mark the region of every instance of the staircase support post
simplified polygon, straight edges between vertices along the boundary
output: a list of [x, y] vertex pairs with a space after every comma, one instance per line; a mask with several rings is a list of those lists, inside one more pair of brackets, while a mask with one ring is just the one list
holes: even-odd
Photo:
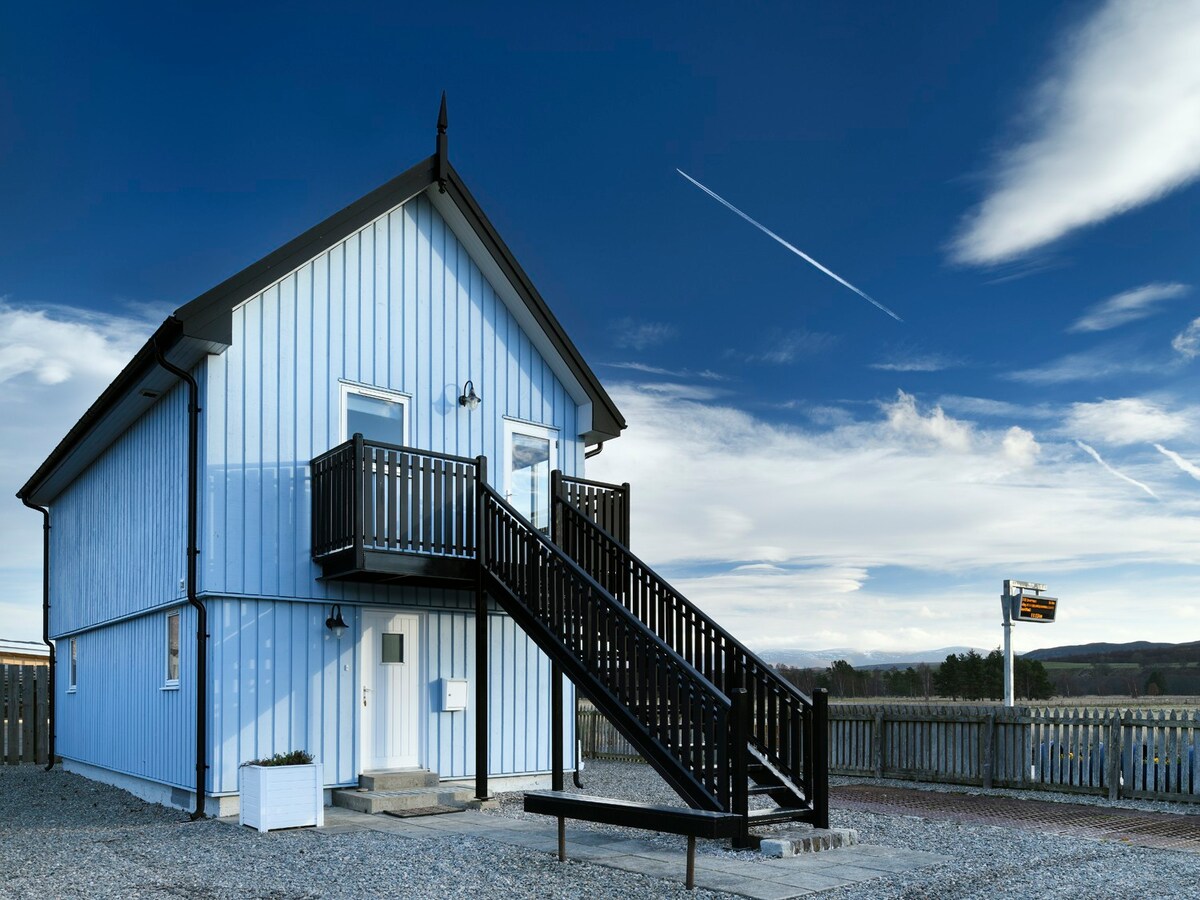
[[[563, 749], [563, 706], [562, 673], [557, 663], [552, 663], [550, 671], [551, 683], [551, 734], [552, 756], [552, 790], [561, 792], [564, 788]], [[550, 525], [551, 531], [550, 537], [552, 542], [561, 547], [562, 528], [561, 511], [562, 472], [555, 468], [551, 473], [550, 505], [551, 509]], [[545, 602], [554, 602], [548, 595]]]
[[825, 688], [813, 691], [813, 722], [814, 730], [812, 746], [813, 750], [811, 761], [813, 789], [812, 800], [813, 822], [814, 828], [829, 829], [829, 780], [828, 776], [829, 759], [828, 692]]
[[551, 682], [551, 701], [552, 791], [564, 791], [564, 767], [563, 760], [564, 722], [562, 673], [557, 663], [552, 663], [550, 672]]
[[731, 692], [731, 732], [730, 741], [731, 811], [741, 817], [738, 831], [733, 840], [733, 847], [738, 848], [749, 848], [753, 846], [749, 835], [748, 798], [748, 717], [749, 713], [748, 692], [745, 688], [737, 688]]
[[488, 708], [489, 679], [488, 628], [488, 599], [485, 587], [484, 571], [489, 550], [488, 543], [489, 530], [486, 523], [486, 500], [483, 486], [487, 484], [487, 458], [481, 455], [476, 459], [476, 549], [477, 559], [475, 651], [475, 675], [476, 687], [475, 710], [475, 733], [476, 800], [483, 801], [489, 799], [488, 784], [489, 753], [488, 748], [489, 721]]

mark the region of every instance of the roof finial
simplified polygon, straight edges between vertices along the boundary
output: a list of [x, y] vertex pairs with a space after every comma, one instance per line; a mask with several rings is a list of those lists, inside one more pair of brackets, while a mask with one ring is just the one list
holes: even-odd
[[449, 169], [447, 128], [448, 124], [446, 94], [443, 90], [437, 124], [437, 131], [435, 176], [439, 186], [439, 192], [445, 193], [446, 177]]

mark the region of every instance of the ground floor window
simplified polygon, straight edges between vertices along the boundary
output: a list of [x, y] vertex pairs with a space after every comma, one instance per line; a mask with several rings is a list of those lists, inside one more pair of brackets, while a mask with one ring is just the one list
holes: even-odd
[[180, 652], [180, 613], [176, 611], [167, 615], [166, 622], [166, 681], [164, 688], [177, 688], [179, 684]]

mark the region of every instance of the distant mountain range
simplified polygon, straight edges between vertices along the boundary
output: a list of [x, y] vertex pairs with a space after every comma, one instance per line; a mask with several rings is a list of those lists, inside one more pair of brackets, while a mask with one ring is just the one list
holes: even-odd
[[[835, 660], [845, 660], [856, 668], [884, 667], [889, 668], [904, 667], [921, 663], [942, 663], [948, 655], [965, 653], [974, 648], [963, 646], [954, 646], [930, 650], [912, 652], [864, 651], [847, 648], [837, 648], [820, 650], [782, 649], [760, 651], [759, 655], [768, 663], [783, 664], [797, 668], [828, 668]], [[975, 649], [984, 655], [989, 651]]]
[[[1200, 641], [1178, 644], [1142, 641], [1123, 643], [1095, 643], [1040, 649], [1018, 655], [1030, 660], [1111, 663], [1200, 663]], [[786, 665], [798, 668], [828, 668], [835, 660], [845, 660], [856, 668], [901, 668], [922, 663], [941, 664], [948, 655], [966, 653], [973, 649], [986, 656], [989, 650], [960, 646], [954, 646], [922, 651], [901, 652], [883, 651], [862, 651], [849, 648], [837, 648], [820, 650], [782, 649], [761, 651], [760, 655], [769, 663]]]
[[1200, 641], [1176, 644], [1158, 642], [1136, 641], [1125, 643], [1095, 643], [1034, 650], [1022, 655], [1026, 658], [1045, 662], [1054, 661], [1065, 661], [1101, 663], [1135, 663], [1142, 664], [1165, 663], [1200, 663]]

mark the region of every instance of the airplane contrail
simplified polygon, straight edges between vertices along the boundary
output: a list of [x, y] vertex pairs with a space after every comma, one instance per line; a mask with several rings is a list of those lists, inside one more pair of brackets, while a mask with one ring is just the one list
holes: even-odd
[[1093, 459], [1114, 476], [1131, 484], [1139, 488], [1144, 491], [1156, 500], [1160, 499], [1156, 493], [1147, 485], [1128, 476], [1118, 471], [1105, 461], [1094, 448], [1079, 440], [1075, 440], [1076, 445], [1090, 455]]
[[1177, 465], [1180, 469], [1194, 478], [1200, 481], [1200, 467], [1186, 460], [1177, 453], [1166, 448], [1160, 444], [1154, 442], [1153, 446], [1164, 455]]
[[894, 312], [805, 253], [769, 229], [681, 170], [677, 168], [679, 174], [730, 210], [821, 271], [858, 295], [897, 321], [903, 323], [903, 319]]

